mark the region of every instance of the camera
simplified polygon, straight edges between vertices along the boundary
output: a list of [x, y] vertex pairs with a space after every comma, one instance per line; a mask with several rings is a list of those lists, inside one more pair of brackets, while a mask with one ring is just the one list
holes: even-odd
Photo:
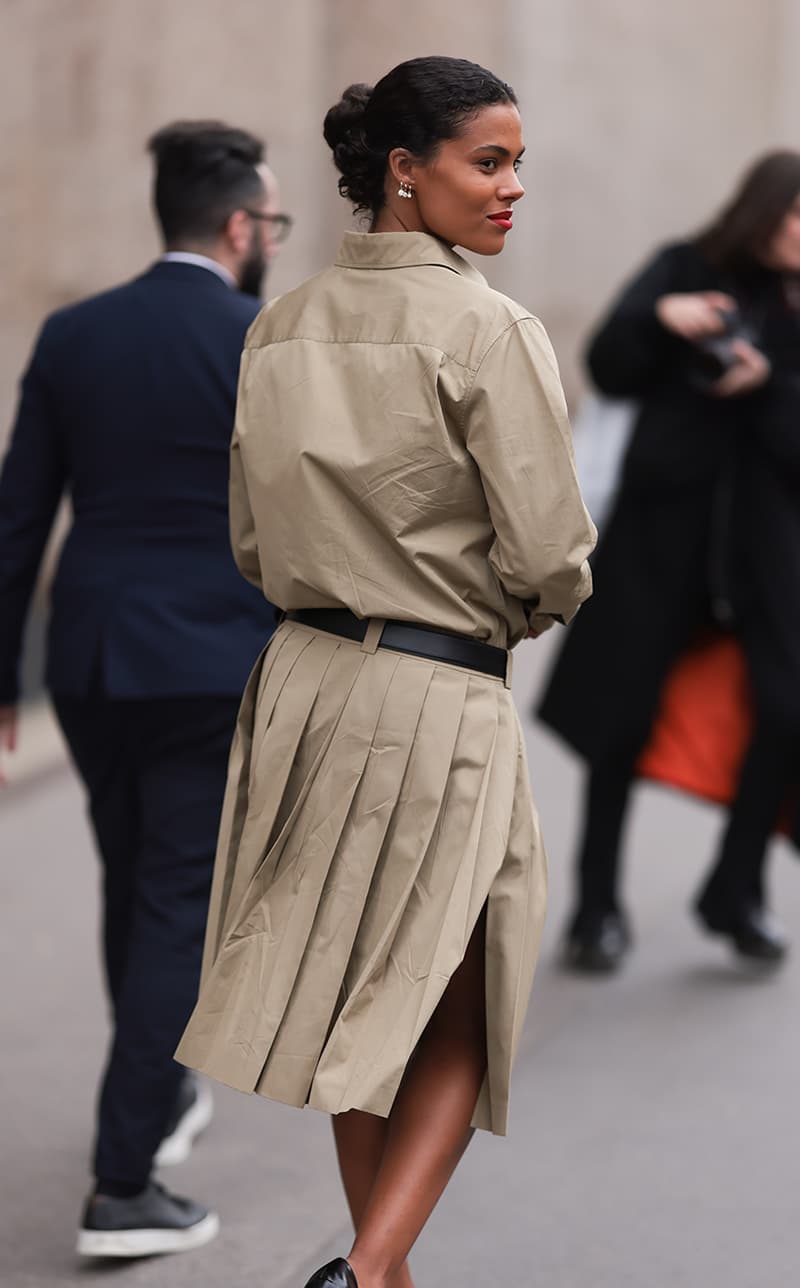
[[739, 360], [733, 347], [734, 340], [743, 340], [751, 344], [755, 344], [755, 333], [744, 321], [738, 307], [717, 310], [725, 329], [694, 344], [697, 354], [696, 372], [698, 383], [704, 386], [711, 384], [722, 377]]

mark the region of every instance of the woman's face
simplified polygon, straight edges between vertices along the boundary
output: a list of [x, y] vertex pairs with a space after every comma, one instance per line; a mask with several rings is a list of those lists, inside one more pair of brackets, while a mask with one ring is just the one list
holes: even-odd
[[766, 266], [782, 272], [795, 273], [800, 272], [800, 193], [785, 214], [767, 247], [763, 258]]
[[517, 173], [524, 149], [519, 112], [514, 105], [505, 103], [484, 107], [466, 124], [458, 137], [441, 143], [435, 155], [423, 163], [409, 156], [402, 173], [414, 190], [413, 207], [411, 202], [391, 197], [391, 205], [407, 228], [412, 221], [416, 230], [428, 232], [446, 242], [483, 255], [496, 255], [503, 249], [506, 237], [512, 226], [512, 207], [525, 194]]

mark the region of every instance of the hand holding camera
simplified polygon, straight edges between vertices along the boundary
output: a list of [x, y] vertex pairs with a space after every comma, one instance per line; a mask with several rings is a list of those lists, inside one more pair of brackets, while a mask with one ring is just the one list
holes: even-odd
[[666, 294], [656, 301], [656, 314], [664, 327], [692, 343], [697, 343], [718, 335], [723, 335], [726, 330], [726, 315], [737, 310], [736, 301], [729, 295], [716, 291]]
[[730, 351], [733, 359], [724, 374], [708, 387], [708, 391], [715, 396], [724, 398], [742, 396], [757, 389], [769, 379], [771, 372], [771, 364], [765, 355], [748, 341], [740, 338], [733, 338], [730, 342]]
[[704, 392], [723, 398], [741, 396], [755, 390], [769, 378], [771, 369], [768, 359], [754, 344], [755, 336], [751, 328], [747, 326], [733, 297], [718, 291], [666, 294], [656, 302], [656, 314], [664, 327], [690, 342], [696, 349], [697, 359], [694, 381]]

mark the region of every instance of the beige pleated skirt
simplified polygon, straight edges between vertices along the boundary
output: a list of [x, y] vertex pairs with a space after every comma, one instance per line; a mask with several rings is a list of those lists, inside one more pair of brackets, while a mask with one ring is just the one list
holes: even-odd
[[294, 623], [283, 622], [259, 661], [245, 691], [230, 760], [198, 1002], [176, 1053], [179, 1061], [236, 1088], [298, 1106], [307, 1104], [333, 1114], [356, 1108], [386, 1117], [415, 1046], [466, 950], [472, 930], [485, 906], [488, 1069], [473, 1123], [500, 1135], [506, 1131], [511, 1070], [532, 983], [546, 899], [545, 857], [530, 792], [523, 738], [509, 690], [502, 681], [463, 668], [363, 645]]

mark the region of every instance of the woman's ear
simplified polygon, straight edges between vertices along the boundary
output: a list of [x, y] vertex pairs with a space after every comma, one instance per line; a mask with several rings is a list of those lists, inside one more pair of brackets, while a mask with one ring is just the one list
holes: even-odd
[[388, 155], [388, 173], [395, 187], [404, 183], [413, 187], [415, 178], [416, 164], [415, 158], [406, 148], [395, 148]]

